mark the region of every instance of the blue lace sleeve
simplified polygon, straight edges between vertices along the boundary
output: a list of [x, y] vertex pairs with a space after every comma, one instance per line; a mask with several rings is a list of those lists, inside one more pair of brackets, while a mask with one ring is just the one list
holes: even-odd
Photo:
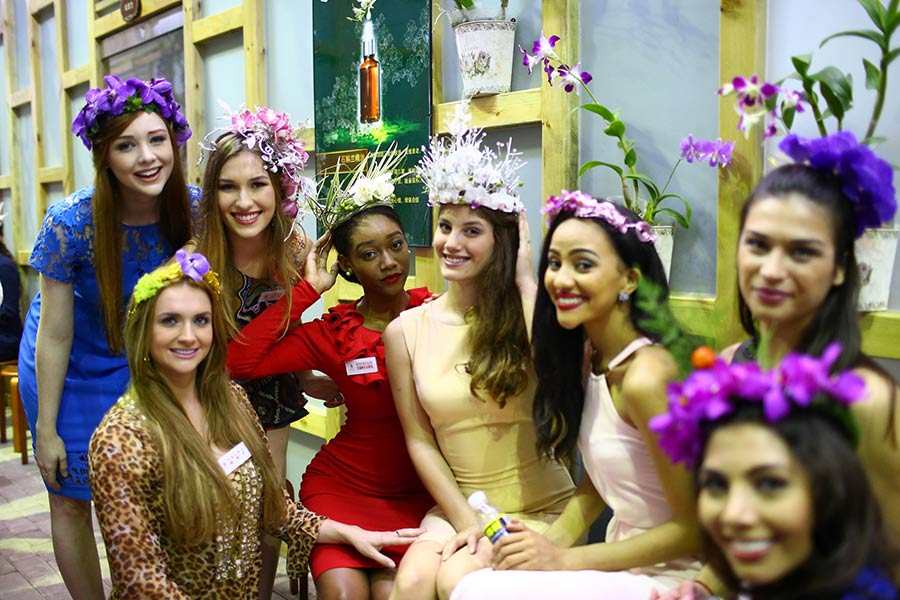
[[77, 191], [64, 200], [49, 207], [37, 236], [30, 259], [31, 266], [43, 274], [69, 284], [75, 280], [77, 267], [86, 261], [90, 263], [93, 243], [92, 232], [92, 213], [91, 200], [94, 187], [88, 187]]

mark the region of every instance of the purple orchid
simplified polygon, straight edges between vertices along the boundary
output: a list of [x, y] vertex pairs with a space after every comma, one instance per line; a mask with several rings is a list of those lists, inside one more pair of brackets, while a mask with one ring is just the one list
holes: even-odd
[[540, 62], [541, 62], [541, 58], [539, 56], [530, 54], [519, 45], [519, 50], [523, 55], [523, 64], [528, 70], [529, 75], [531, 75], [533, 71], [534, 66]]
[[859, 143], [851, 132], [844, 131], [820, 138], [804, 138], [794, 134], [786, 136], [778, 146], [794, 161], [809, 164], [812, 168], [831, 171], [840, 178], [843, 193], [853, 205], [856, 218], [856, 238], [860, 237], [866, 228], [878, 227], [883, 223], [891, 220], [897, 209], [895, 189], [893, 183], [893, 170], [889, 163], [880, 158], [868, 147]]
[[719, 166], [724, 167], [730, 164], [734, 145], [734, 141], [724, 141], [718, 137], [716, 141], [702, 140], [694, 140], [691, 133], [680, 142], [681, 158], [690, 164], [696, 160], [701, 161], [707, 161], [710, 166], [715, 167]]
[[558, 85], [563, 87], [567, 93], [571, 93], [579, 82], [585, 84], [589, 83], [592, 79], [592, 75], [586, 71], [582, 71], [580, 63], [571, 67], [567, 65], [561, 65], [556, 69], [560, 80]]
[[128, 112], [144, 111], [157, 113], [171, 124], [175, 134], [176, 141], [180, 146], [191, 137], [192, 133], [179, 104], [175, 101], [171, 83], [164, 79], [152, 79], [148, 82], [133, 78], [124, 82], [116, 75], [109, 75], [103, 78], [107, 87], [90, 89], [85, 96], [85, 104], [72, 122], [72, 132], [81, 139], [88, 150], [92, 150], [93, 146], [91, 138], [98, 132], [102, 122]]
[[201, 281], [206, 274], [210, 272], [211, 268], [210, 263], [204, 255], [199, 253], [195, 253], [190, 255], [183, 249], [179, 249], [175, 255], [175, 259], [181, 268], [183, 273], [195, 281]]
[[710, 368], [694, 370], [682, 383], [671, 383], [667, 388], [668, 412], [650, 419], [649, 426], [660, 437], [660, 446], [675, 463], [682, 462], [690, 466], [694, 465], [701, 450], [702, 421], [713, 422], [732, 412], [736, 401], [760, 402], [766, 421], [775, 422], [787, 417], [796, 407], [802, 409], [819, 407], [826, 411], [845, 411], [845, 407], [866, 397], [865, 382], [851, 371], [831, 373], [834, 363], [842, 351], [839, 343], [828, 345], [820, 358], [794, 353], [788, 354], [776, 370], [762, 371], [756, 363], [728, 364], [718, 358]]
[[556, 35], [551, 35], [549, 38], [545, 37], [542, 31], [539, 39], [534, 42], [532, 52], [539, 60], [554, 59], [558, 60], [558, 57], [553, 49], [556, 44], [560, 39], [560, 37]]

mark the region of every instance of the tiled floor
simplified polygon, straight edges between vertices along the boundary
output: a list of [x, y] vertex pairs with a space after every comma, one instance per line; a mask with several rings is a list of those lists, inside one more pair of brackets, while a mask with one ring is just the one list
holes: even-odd
[[[51, 544], [49, 512], [47, 494], [32, 456], [28, 465], [22, 465], [18, 454], [12, 453], [12, 433], [11, 428], [7, 431], [9, 442], [0, 444], [0, 600], [19, 600], [70, 599], [56, 565]], [[282, 558], [273, 598], [277, 600], [292, 598]], [[110, 589], [109, 572], [105, 557], [105, 549], [98, 529], [96, 536], [106, 590]], [[314, 600], [316, 596], [310, 580], [310, 599]]]

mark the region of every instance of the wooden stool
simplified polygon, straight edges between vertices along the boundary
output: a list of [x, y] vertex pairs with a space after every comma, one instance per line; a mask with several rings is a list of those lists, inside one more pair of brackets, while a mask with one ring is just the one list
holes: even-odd
[[[4, 382], [9, 381], [9, 393], [13, 430], [13, 450], [21, 454], [21, 461], [23, 465], [28, 463], [27, 425], [24, 410], [19, 393], [18, 386], [18, 380], [17, 365], [7, 365], [0, 369], [0, 375]], [[4, 417], [3, 422], [5, 432], [5, 407], [3, 407]]]
[[[4, 443], [8, 442], [6, 428], [6, 409], [5, 411], [7, 392], [8, 394], [8, 379], [12, 378], [3, 377], [0, 380], [0, 443]], [[0, 370], [9, 366], [14, 366], [18, 365], [16, 360], [0, 362]]]
[[[299, 578], [290, 579], [289, 581], [291, 594], [297, 596], [299, 600], [308, 600], [308, 582], [309, 572], [302, 574]], [[286, 479], [285, 486], [291, 499], [295, 499], [294, 489], [292, 483]]]

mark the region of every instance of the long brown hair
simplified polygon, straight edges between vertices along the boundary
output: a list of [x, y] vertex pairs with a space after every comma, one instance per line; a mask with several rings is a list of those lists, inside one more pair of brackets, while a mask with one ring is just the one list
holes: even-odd
[[494, 245], [491, 258], [477, 279], [479, 303], [468, 310], [465, 318], [470, 325], [468, 337], [471, 353], [465, 368], [470, 377], [470, 392], [477, 397], [489, 396], [502, 407], [508, 399], [522, 393], [527, 387], [530, 368], [530, 348], [521, 300], [515, 280], [516, 258], [519, 244], [517, 215], [481, 207], [473, 210], [493, 226]]
[[[221, 304], [205, 280], [198, 282], [186, 277], [168, 282], [156, 295], [129, 309], [124, 339], [132, 379], [126, 394], [134, 398], [159, 447], [163, 481], [163, 508], [169, 537], [175, 545], [186, 546], [215, 539], [217, 518], [230, 519], [238, 509], [232, 486], [210, 450], [210, 444], [229, 449], [241, 441], [247, 445], [263, 479], [263, 520], [274, 527], [284, 519], [285, 503], [282, 487], [262, 431], [254, 414], [229, 378], [225, 369], [227, 339]], [[157, 300], [161, 291], [180, 284], [202, 289], [210, 297], [213, 338], [208, 356], [198, 367], [196, 380], [197, 396], [206, 413], [208, 439], [201, 436], [192, 424], [172, 390], [149, 357]]]
[[[127, 112], [102, 124], [98, 133], [92, 137], [93, 147], [92, 154], [95, 173], [94, 191], [92, 201], [94, 236], [93, 261], [99, 290], [100, 302], [109, 350], [114, 354], [120, 354], [124, 349], [122, 333], [123, 314], [122, 229], [122, 205], [120, 184], [109, 168], [108, 159], [110, 146], [142, 112]], [[172, 145], [173, 157], [172, 171], [159, 197], [159, 229], [162, 239], [169, 243], [173, 249], [181, 247], [190, 239], [191, 229], [190, 198], [181, 164], [180, 153], [171, 124], [163, 118]]]
[[[251, 153], [261, 158], [259, 151], [246, 145], [243, 136], [233, 133], [225, 133], [215, 141], [215, 150], [211, 153], [207, 163], [202, 183], [201, 220], [201, 237], [197, 250], [207, 256], [213, 270], [222, 275], [223, 292], [222, 299], [225, 309], [225, 316], [231, 335], [235, 334], [237, 327], [234, 319], [238, 292], [242, 283], [241, 274], [234, 263], [229, 237], [218, 206], [218, 182], [222, 169], [227, 161], [242, 152]], [[286, 289], [285, 311], [282, 326], [287, 329], [290, 314], [292, 298], [289, 289], [300, 279], [295, 263], [295, 257], [289, 244], [292, 221], [280, 208], [284, 197], [280, 174], [266, 170], [275, 192], [275, 213], [267, 229], [268, 237], [267, 254], [272, 260], [270, 271], [274, 279]]]

